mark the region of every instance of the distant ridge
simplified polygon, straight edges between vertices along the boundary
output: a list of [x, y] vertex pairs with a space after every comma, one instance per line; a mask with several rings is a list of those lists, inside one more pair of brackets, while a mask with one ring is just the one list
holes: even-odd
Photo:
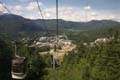
[[[0, 15], [0, 32], [16, 33], [25, 32], [34, 32], [38, 31], [36, 32], [45, 31], [45, 29], [46, 31], [45, 26], [43, 26], [43, 23], [41, 19], [37, 19], [35, 20], [24, 18], [24, 17], [12, 14], [4, 14]], [[77, 22], [67, 21], [60, 19], [59, 20], [59, 29], [62, 30], [72, 29], [75, 30], [91, 30], [105, 28], [111, 28], [117, 26], [119, 26], [120, 24], [119, 22], [110, 20], [94, 20], [87, 22]], [[44, 20], [46, 24], [47, 30], [54, 30], [56, 29], [56, 20], [54, 19], [46, 19]]]

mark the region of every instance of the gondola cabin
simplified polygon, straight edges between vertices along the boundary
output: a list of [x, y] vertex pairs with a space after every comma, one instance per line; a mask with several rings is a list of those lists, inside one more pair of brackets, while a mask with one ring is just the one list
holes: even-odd
[[12, 64], [12, 69], [11, 74], [12, 72], [12, 78], [15, 79], [23, 79], [27, 76], [26, 72], [27, 60], [25, 57], [15, 57], [14, 59], [13, 57]]

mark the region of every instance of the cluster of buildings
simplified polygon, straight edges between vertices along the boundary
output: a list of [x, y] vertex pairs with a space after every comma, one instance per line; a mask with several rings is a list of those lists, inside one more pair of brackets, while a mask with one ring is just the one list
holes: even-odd
[[71, 51], [76, 48], [76, 45], [72, 43], [72, 41], [68, 39], [69, 38], [65, 35], [60, 35], [56, 36], [52, 36], [46, 37], [47, 36], [37, 37], [33, 39], [28, 38], [24, 38], [23, 37], [22, 42], [26, 43], [27, 46], [31, 47], [35, 47], [41, 50], [38, 52], [38, 54], [43, 55], [49, 54], [53, 55], [54, 59], [55, 59], [61, 62], [63, 59], [65, 55], [66, 55]]
[[32, 43], [31, 47], [36, 47], [40, 48], [45, 47], [50, 47], [50, 49], [53, 49], [57, 44], [57, 48], [61, 49], [62, 48], [65, 46], [69, 46], [72, 45], [72, 41], [68, 39], [69, 38], [65, 35], [60, 35], [56, 36], [46, 37], [41, 37], [33, 41], [33, 45]]
[[[90, 42], [89, 44], [91, 47], [97, 45], [101, 44], [102, 43], [107, 43], [114, 39], [113, 37], [109, 38], [97, 38], [94, 42]], [[87, 43], [83, 43], [83, 45], [87, 46], [88, 44]]]

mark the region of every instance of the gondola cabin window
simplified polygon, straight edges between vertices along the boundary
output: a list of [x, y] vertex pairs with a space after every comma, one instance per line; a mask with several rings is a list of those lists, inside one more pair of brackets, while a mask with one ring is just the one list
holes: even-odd
[[24, 79], [26, 76], [26, 71], [27, 59], [24, 57], [15, 57], [17, 58], [13, 58], [12, 63], [12, 78], [15, 79]]

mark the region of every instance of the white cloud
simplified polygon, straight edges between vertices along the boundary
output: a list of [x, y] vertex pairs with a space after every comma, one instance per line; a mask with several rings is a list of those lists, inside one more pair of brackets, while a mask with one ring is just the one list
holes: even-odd
[[50, 17], [50, 14], [48, 13], [45, 14], [46, 17]]
[[8, 7], [12, 12], [17, 11], [21, 11], [23, 8], [23, 6], [19, 5], [15, 5], [13, 6], [8, 6]]
[[[92, 19], [99, 20], [115, 20], [116, 19], [115, 15], [117, 14], [111, 14], [113, 13], [109, 14], [111, 13], [105, 13], [101, 12], [103, 13], [99, 12], [98, 11], [97, 15], [92, 17]], [[119, 16], [118, 18], [120, 18]], [[94, 17], [94, 18], [93, 19], [93, 17]]]
[[15, 11], [14, 10], [14, 14], [23, 16], [25, 14], [23, 12]]
[[18, 0], [22, 2], [29, 1], [31, 0], [29, 0]]
[[0, 13], [4, 12], [5, 10], [1, 4], [0, 5]]
[[[85, 17], [86, 16], [84, 10], [77, 10], [71, 7], [63, 7], [59, 8], [59, 19], [63, 19], [69, 21], [85, 21], [86, 20]], [[43, 11], [43, 13], [45, 18], [48, 19], [56, 19], [56, 8], [50, 8]], [[41, 15], [39, 14], [38, 17], [39, 15], [38, 19]]]
[[[38, 6], [36, 2], [30, 2], [28, 6], [25, 8], [28, 10], [32, 10], [37, 9], [37, 5]], [[41, 2], [39, 2], [39, 5], [42, 6], [44, 4]]]
[[83, 9], [88, 11], [91, 10], [91, 6], [85, 6]]
[[91, 12], [91, 16], [97, 16], [97, 13], [95, 12]]
[[14, 10], [22, 10], [23, 7], [19, 5], [15, 5], [17, 6], [14, 6]]
[[[79, 10], [74, 8], [68, 7], [62, 7], [60, 8], [59, 9], [59, 19], [62, 19], [70, 21], [84, 21], [89, 20], [87, 21], [94, 20], [104, 20], [102, 19], [115, 20], [117, 18], [118, 19], [119, 18], [120, 20], [120, 15], [119, 17], [117, 16], [116, 18], [116, 14], [112, 13], [107, 13], [98, 11], [94, 11], [90, 8], [92, 7], [88, 7], [85, 9], [89, 10], [87, 9], [91, 10], [86, 13], [84, 10], [80, 10], [79, 8]], [[56, 17], [55, 13], [56, 15], [55, 8], [50, 8], [45, 10], [44, 9], [43, 13], [45, 17], [45, 18], [50, 19], [55, 19]]]
[[[86, 14], [86, 11], [82, 9], [78, 9], [70, 7], [60, 7], [59, 10], [59, 19], [63, 19], [69, 21], [84, 21], [88, 20], [86, 21], [95, 20], [120, 20], [120, 16], [117, 16], [120, 14], [108, 13], [104, 11], [100, 12], [101, 11], [95, 11], [91, 9], [89, 12], [88, 10]], [[56, 8], [55, 7], [53, 8], [48, 8], [43, 10], [42, 13], [45, 19], [56, 19]], [[41, 20], [41, 14], [37, 11], [32, 11], [31, 13], [23, 15], [25, 16], [23, 17], [34, 19], [39, 19], [40, 18]]]

